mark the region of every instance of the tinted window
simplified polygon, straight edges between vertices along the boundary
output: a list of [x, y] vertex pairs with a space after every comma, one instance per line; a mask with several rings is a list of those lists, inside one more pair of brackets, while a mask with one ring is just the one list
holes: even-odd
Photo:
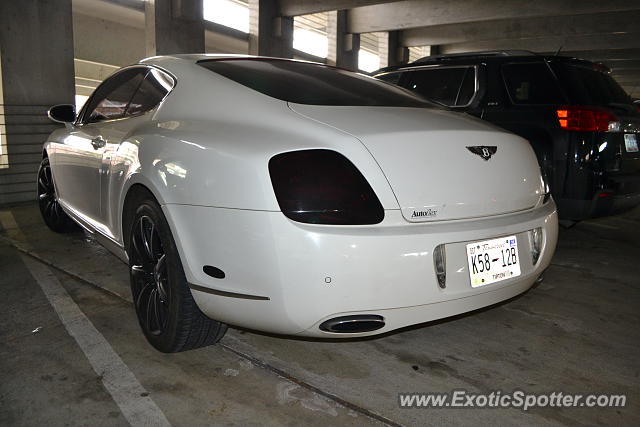
[[281, 60], [223, 60], [201, 61], [199, 65], [245, 86], [269, 96], [285, 101], [302, 104], [343, 106], [348, 105], [417, 107], [433, 107], [433, 105], [403, 89], [362, 75], [318, 64]]
[[123, 117], [128, 104], [136, 90], [142, 81], [146, 72], [146, 68], [135, 68], [122, 71], [104, 81], [95, 91], [87, 107], [83, 122], [88, 123], [95, 122]]
[[457, 106], [464, 106], [470, 104], [475, 94], [476, 88], [476, 68], [468, 68], [463, 79], [456, 103]]
[[393, 72], [395, 73], [391, 73], [383, 74], [375, 77], [378, 79], [389, 83], [396, 84], [399, 82], [401, 76], [401, 72]]
[[554, 63], [552, 67], [565, 88], [572, 103], [580, 104], [606, 106], [612, 104], [631, 104], [631, 100], [629, 96], [611, 76], [595, 69], [584, 65], [577, 65], [565, 63]]
[[127, 115], [134, 115], [143, 113], [149, 111], [157, 106], [171, 89], [173, 85], [172, 79], [164, 73], [155, 69], [151, 69], [147, 74], [145, 78], [140, 85], [137, 91], [131, 100], [127, 111]]
[[507, 64], [502, 67], [502, 71], [506, 86], [511, 99], [516, 104], [556, 104], [565, 102], [563, 95], [554, 77], [546, 63], [541, 63], [529, 63]]
[[429, 99], [448, 106], [463, 106], [469, 104], [475, 92], [475, 69], [472, 67], [454, 67], [447, 68], [419, 69], [415, 71], [409, 71], [409, 76], [406, 87]]

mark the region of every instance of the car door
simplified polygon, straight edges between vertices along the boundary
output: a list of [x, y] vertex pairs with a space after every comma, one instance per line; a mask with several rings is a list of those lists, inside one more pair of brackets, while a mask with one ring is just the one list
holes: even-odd
[[101, 180], [104, 173], [103, 158], [108, 139], [109, 128], [116, 122], [123, 119], [128, 105], [135, 92], [142, 81], [147, 70], [145, 67], [133, 67], [118, 72], [104, 81], [89, 99], [80, 116], [65, 141], [56, 147], [56, 164], [54, 170], [59, 198], [63, 204], [72, 209], [77, 216], [94, 226], [101, 222]]
[[117, 222], [119, 216], [117, 211], [120, 207], [118, 202], [121, 200], [124, 181], [128, 175], [129, 169], [137, 165], [139, 136], [135, 131], [146, 122], [153, 119], [153, 115], [157, 108], [174, 86], [175, 82], [174, 78], [165, 72], [155, 68], [149, 68], [144, 78], [131, 99], [123, 118], [106, 123], [102, 128], [103, 135], [107, 143], [103, 154], [101, 187], [100, 191], [101, 197], [102, 214], [101, 224], [105, 226], [104, 230], [99, 230], [108, 237], [117, 242], [120, 238], [120, 228]]

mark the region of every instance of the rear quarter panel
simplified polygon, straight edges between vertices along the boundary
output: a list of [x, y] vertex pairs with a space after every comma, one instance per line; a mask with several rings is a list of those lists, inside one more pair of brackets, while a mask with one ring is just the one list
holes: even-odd
[[[385, 209], [399, 209], [388, 183], [375, 161], [357, 139], [336, 129], [302, 118], [290, 110], [286, 102], [265, 96], [193, 64], [178, 65], [171, 68], [177, 78], [177, 85], [165, 100], [160, 109], [145, 123], [137, 128], [120, 146], [114, 154], [111, 168], [112, 214], [118, 219], [128, 190], [134, 184], [143, 184], [151, 190], [161, 204], [191, 205], [263, 211], [279, 211], [268, 171], [268, 161], [273, 155], [288, 151], [317, 148], [331, 149], [340, 152], [352, 161], [369, 181]], [[121, 217], [115, 226], [115, 234], [121, 237]]]

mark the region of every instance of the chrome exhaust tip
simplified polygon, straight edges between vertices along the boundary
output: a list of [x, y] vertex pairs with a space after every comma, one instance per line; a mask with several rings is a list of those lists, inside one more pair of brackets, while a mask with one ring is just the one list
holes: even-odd
[[343, 316], [330, 319], [322, 323], [319, 327], [321, 331], [336, 333], [361, 333], [374, 331], [382, 328], [385, 326], [384, 317], [377, 315], [351, 315], [349, 316]]

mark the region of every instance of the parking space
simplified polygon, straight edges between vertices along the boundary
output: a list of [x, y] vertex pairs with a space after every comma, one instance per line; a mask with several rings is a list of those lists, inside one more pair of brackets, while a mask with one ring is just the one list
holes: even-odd
[[[516, 424], [541, 425], [640, 425], [638, 378], [639, 300], [640, 211], [606, 219], [586, 221], [562, 230], [558, 250], [543, 282], [521, 296], [486, 309], [368, 339], [335, 342], [266, 335], [232, 328], [218, 345], [178, 354], [161, 354], [148, 345], [138, 327], [130, 301], [127, 267], [84, 234], [58, 235], [46, 229], [34, 204], [3, 209], [0, 213], [0, 285], [4, 291], [0, 309], [0, 368], [4, 374], [0, 389], [0, 425], [72, 424], [77, 425], [133, 425], [138, 410], [174, 425], [358, 425], [373, 424], [402, 425]], [[477, 393], [503, 392], [625, 394], [628, 404], [617, 408], [489, 408], [400, 408], [399, 393], [449, 392], [453, 389]], [[114, 384], [109, 381], [110, 369], [123, 369], [134, 384]]]

